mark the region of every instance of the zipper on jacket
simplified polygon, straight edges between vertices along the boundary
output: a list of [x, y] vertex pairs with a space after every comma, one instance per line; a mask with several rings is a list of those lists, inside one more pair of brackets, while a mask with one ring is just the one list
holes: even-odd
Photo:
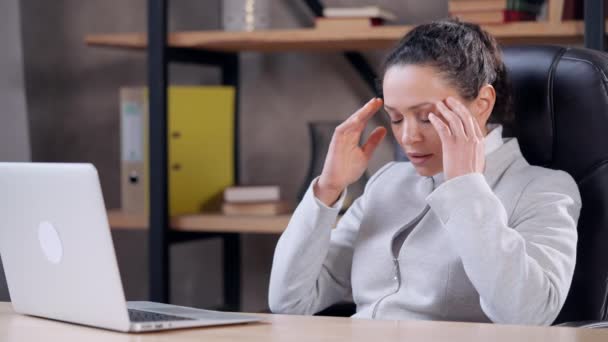
[[377, 301], [372, 313], [372, 318], [373, 320], [376, 316], [377, 312], [379, 306], [384, 299], [398, 292], [401, 286], [400, 266], [399, 265], [398, 259], [394, 258], [393, 261], [394, 265], [393, 270], [394, 270], [394, 274], [393, 279], [397, 281], [397, 285], [395, 290], [392, 292], [387, 294], [382, 297]]
[[[396, 237], [404, 231], [408, 229], [413, 226], [417, 226], [430, 209], [430, 206], [427, 204], [420, 214], [416, 217], [410, 222], [399, 229], [393, 236], [391, 240], [391, 245], [390, 247], [394, 265], [393, 270], [393, 280], [397, 281], [397, 286], [394, 291], [383, 296], [377, 301], [374, 307], [372, 314], [372, 320], [376, 317], [378, 308], [382, 301], [388, 297], [397, 293], [401, 287], [401, 275], [399, 263], [399, 252], [403, 246], [404, 242], [409, 238], [409, 234], [402, 242], [402, 244], [399, 249], [395, 251], [393, 244]], [[435, 190], [435, 181], [433, 177], [428, 177], [432, 180], [431, 186], [431, 190]]]
[[[394, 241], [397, 236], [407, 229], [411, 228], [414, 229], [411, 225], [416, 226], [422, 219], [426, 215], [430, 208], [427, 204], [422, 212], [413, 220], [409, 223], [397, 231], [393, 236], [391, 240], [391, 246], [390, 246], [393, 257], [394, 268], [394, 273], [393, 278], [397, 283], [396, 289], [392, 292], [387, 294], [382, 297], [377, 301], [372, 314], [372, 320], [376, 316], [378, 308], [382, 301], [389, 296], [396, 294], [399, 290], [401, 286], [401, 276], [399, 262], [399, 252], [402, 247], [401, 245], [397, 251], [393, 247]], [[409, 234], [402, 243], [403, 245], [409, 237]]]

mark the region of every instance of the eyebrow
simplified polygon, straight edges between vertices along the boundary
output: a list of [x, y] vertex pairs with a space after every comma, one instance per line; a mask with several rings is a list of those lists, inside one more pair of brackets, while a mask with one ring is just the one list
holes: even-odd
[[[425, 106], [432, 105], [432, 103], [428, 102], [423, 102], [409, 107], [406, 111], [408, 111], [418, 109]], [[384, 107], [388, 110], [394, 111], [398, 112], [399, 111], [394, 108], [386, 105]]]

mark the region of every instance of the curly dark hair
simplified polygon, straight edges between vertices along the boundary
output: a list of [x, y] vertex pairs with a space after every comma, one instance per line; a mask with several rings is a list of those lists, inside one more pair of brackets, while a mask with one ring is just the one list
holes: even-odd
[[383, 68], [383, 75], [391, 66], [413, 64], [434, 66], [450, 85], [455, 87], [463, 98], [470, 101], [477, 97], [482, 86], [489, 84], [493, 86], [496, 92], [496, 101], [489, 122], [506, 123], [513, 119], [511, 93], [507, 72], [502, 59], [502, 53], [495, 39], [477, 24], [462, 22], [456, 19], [446, 19], [425, 24], [419, 25], [405, 35], [391, 52], [386, 57]]

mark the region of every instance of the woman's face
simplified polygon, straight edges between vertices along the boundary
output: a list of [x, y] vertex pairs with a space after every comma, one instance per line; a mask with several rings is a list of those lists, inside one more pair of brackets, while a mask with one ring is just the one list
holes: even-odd
[[465, 106], [469, 107], [470, 103], [462, 99], [457, 90], [448, 84], [433, 67], [416, 65], [396, 65], [391, 67], [386, 71], [383, 82], [384, 107], [390, 118], [393, 134], [419, 174], [423, 176], [432, 176], [443, 171], [443, 163], [442, 146], [440, 138], [434, 127], [428, 119], [429, 113], [433, 113], [443, 120], [440, 113], [435, 107], [436, 101], [443, 101], [449, 97], [453, 97], [462, 102]]

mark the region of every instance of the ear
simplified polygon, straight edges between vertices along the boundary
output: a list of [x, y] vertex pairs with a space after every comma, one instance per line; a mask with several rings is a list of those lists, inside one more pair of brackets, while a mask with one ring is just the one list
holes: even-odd
[[496, 91], [492, 85], [486, 84], [481, 88], [477, 97], [472, 104], [472, 110], [473, 114], [477, 119], [481, 127], [484, 127], [488, 120], [491, 114], [495, 104], [496, 100]]

